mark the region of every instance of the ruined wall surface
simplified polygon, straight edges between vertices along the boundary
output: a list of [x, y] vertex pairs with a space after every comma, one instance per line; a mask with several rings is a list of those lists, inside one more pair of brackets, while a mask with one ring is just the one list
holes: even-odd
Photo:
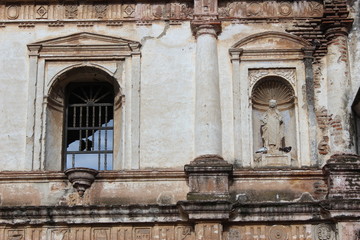
[[[133, 145], [130, 154], [125, 151], [131, 147], [125, 146], [114, 161], [117, 169], [160, 168], [180, 168], [197, 156], [196, 112], [200, 112], [194, 106], [198, 100], [194, 83], [196, 78], [196, 37], [190, 20], [204, 14], [216, 14], [222, 31], [217, 32], [216, 55], [208, 53], [217, 60], [220, 104], [221, 126], [220, 154], [229, 162], [239, 166], [255, 167], [258, 157], [251, 153], [257, 151], [251, 142], [260, 142], [260, 129], [252, 121], [251, 91], [255, 82], [246, 83], [251, 76], [247, 73], [251, 69], [268, 71], [287, 68], [295, 68], [295, 78], [286, 78], [292, 85], [296, 100], [293, 115], [286, 124], [294, 138], [284, 141], [293, 146], [291, 167], [321, 165], [332, 154], [343, 150], [356, 151], [350, 120], [343, 117], [349, 112], [357, 86], [357, 45], [358, 5], [355, 1], [349, 6], [350, 14], [355, 20], [349, 39], [349, 49], [337, 57], [347, 40], [345, 36], [334, 40], [327, 25], [321, 26], [320, 17], [331, 18], [323, 12], [334, 5], [317, 1], [301, 1], [297, 3], [247, 3], [243, 0], [231, 3], [221, 2], [212, 8], [212, 13], [206, 11], [191, 2], [178, 3], [134, 4], [111, 3], [107, 4], [35, 4], [29, 3], [1, 4], [1, 50], [8, 58], [1, 63], [5, 71], [1, 71], [2, 97], [2, 114], [4, 118], [1, 124], [2, 159], [1, 170], [21, 170], [42, 169], [61, 170], [60, 166], [48, 167], [49, 156], [54, 155], [55, 162], [61, 162], [61, 147], [62, 135], [53, 136], [45, 127], [63, 124], [48, 122], [46, 113], [47, 105], [42, 110], [42, 101], [49, 95], [51, 84], [65, 70], [75, 64], [94, 64], [108, 70], [114, 77], [116, 73], [116, 61], [98, 62], [83, 56], [71, 63], [47, 58], [32, 44], [86, 32], [111, 37], [121, 38], [141, 44], [140, 76], [138, 83], [139, 99], [130, 103], [131, 94], [126, 93], [132, 88], [123, 84], [124, 104], [134, 111], [122, 121], [121, 125], [130, 126], [135, 114], [138, 119], [126, 133], [117, 133], [116, 138]], [[306, 106], [308, 100], [303, 52], [297, 57], [288, 55], [287, 51], [300, 50], [305, 47], [314, 47], [314, 105], [315, 117]], [[251, 56], [252, 60], [241, 53], [237, 64], [229, 52], [237, 44], [246, 44], [238, 47], [249, 51], [276, 48], [286, 52], [282, 55], [268, 53], [267, 59]], [[305, 41], [296, 46], [282, 40], [265, 42], [256, 36], [265, 32], [288, 33]], [[336, 99], [339, 81], [334, 86], [331, 77], [345, 78], [342, 87], [342, 100]], [[40, 55], [35, 71], [31, 62], [35, 55], [31, 51], [39, 51]], [[122, 74], [127, 78], [131, 78], [131, 65], [128, 61]], [[240, 43], [250, 36], [260, 39], [254, 42]], [[19, 111], [16, 115], [11, 114], [13, 107]], [[260, 72], [256, 81], [265, 76]], [[139, 138], [134, 140], [130, 137], [131, 133]], [[235, 72], [238, 65], [240, 73]], [[327, 40], [331, 44], [326, 48]], [[326, 54], [327, 50], [335, 53]], [[342, 23], [346, 29], [347, 23]], [[37, 94], [35, 99], [31, 94]]]
[[[218, 0], [150, 1], [65, 2], [51, 1], [11, 1], [0, 1], [0, 117], [0, 240], [261, 240], [358, 240], [360, 235], [360, 157], [356, 154], [359, 137], [355, 120], [360, 116], [360, 98], [357, 94], [360, 87], [360, 28], [359, 1], [329, 0], [274, 1]], [[114, 87], [113, 116], [114, 130], [112, 159], [108, 170], [88, 164], [70, 167], [65, 159], [65, 128], [68, 103], [66, 85], [75, 82], [106, 82]], [[79, 154], [87, 154], [95, 148], [87, 144], [80, 132]]]
[[358, 31], [360, 24], [359, 5], [359, 1], [352, 1], [349, 3], [349, 7], [351, 15], [354, 19], [353, 27], [351, 32], [349, 36], [349, 53], [351, 65], [350, 64], [351, 70], [351, 75], [353, 90], [353, 96], [355, 97], [357, 90], [359, 87], [359, 70], [358, 66], [360, 53], [359, 46], [359, 31]]

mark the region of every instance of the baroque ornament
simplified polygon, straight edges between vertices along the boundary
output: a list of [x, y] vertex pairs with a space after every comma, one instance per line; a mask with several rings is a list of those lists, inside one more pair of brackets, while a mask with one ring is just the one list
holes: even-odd
[[228, 240], [239, 240], [241, 239], [240, 232], [238, 229], [233, 229], [233, 228], [229, 230], [228, 236]]
[[65, 5], [65, 17], [71, 19], [77, 18], [78, 6], [73, 4], [69, 4], [71, 5]]
[[323, 12], [324, 6], [316, 1], [305, 1], [301, 0], [296, 2], [292, 1], [287, 2], [283, 1], [278, 2], [276, 1], [263, 1], [249, 2], [242, 0], [232, 1], [225, 6], [219, 7], [219, 18], [245, 18], [252, 17], [259, 18], [298, 17], [302, 17], [306, 16], [313, 17], [321, 17]]
[[95, 10], [95, 14], [96, 18], [104, 18], [106, 17], [107, 5], [103, 4], [99, 4], [94, 6]]
[[150, 228], [135, 228], [135, 240], [150, 240], [151, 238]]
[[271, 69], [253, 69], [249, 70], [249, 75], [250, 85], [252, 85], [262, 78], [268, 76], [278, 76], [283, 78], [290, 82], [293, 86], [295, 84], [296, 78], [296, 74], [295, 69], [289, 68], [273, 68]]
[[7, 12], [7, 18], [11, 20], [17, 19], [19, 17], [20, 7], [17, 5], [10, 5], [7, 9], [6, 14]]
[[292, 88], [289, 83], [282, 79], [277, 77], [265, 77], [256, 83], [253, 89], [252, 94], [252, 100], [254, 107], [258, 108], [262, 108], [263, 110], [268, 109], [269, 101], [272, 99], [276, 100], [279, 109], [282, 109], [288, 105], [293, 103], [295, 94]]
[[41, 6], [37, 6], [36, 13], [37, 14], [36, 18], [41, 19], [46, 19], [47, 17], [48, 9], [47, 11], [47, 6], [39, 5]]
[[269, 231], [269, 239], [272, 240], [287, 240], [288, 238], [288, 231], [287, 227], [283, 226], [272, 226]]
[[123, 9], [124, 17], [127, 18], [134, 18], [135, 16], [134, 17], [135, 9], [135, 4], [125, 4], [127, 5], [123, 5]]
[[317, 226], [315, 234], [317, 240], [332, 240], [333, 238], [333, 232], [330, 226], [326, 224], [321, 224]]

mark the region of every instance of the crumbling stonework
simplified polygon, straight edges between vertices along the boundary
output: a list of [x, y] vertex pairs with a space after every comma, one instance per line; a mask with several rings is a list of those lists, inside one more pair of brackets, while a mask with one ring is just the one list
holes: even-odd
[[[276, 1], [221, 0], [137, 1], [77, 2], [39, 1], [0, 1], [0, 48], [2, 55], [0, 78], [0, 162], [0, 240], [276, 240], [355, 240], [359, 238], [360, 224], [360, 159], [352, 142], [360, 139], [353, 125], [360, 124], [360, 74], [359, 1], [326, 0]], [[97, 96], [97, 91], [85, 90], [80, 95], [68, 89], [77, 84], [110, 88], [105, 96]], [[264, 121], [270, 102], [276, 101], [276, 116], [270, 124]], [[100, 101], [108, 96], [114, 96], [107, 102]], [[94, 110], [95, 103], [104, 105]], [[266, 142], [276, 138], [276, 144]]]

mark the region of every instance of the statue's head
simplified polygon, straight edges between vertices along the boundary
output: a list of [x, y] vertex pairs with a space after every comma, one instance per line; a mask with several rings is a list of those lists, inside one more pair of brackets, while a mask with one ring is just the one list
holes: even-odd
[[273, 99], [269, 100], [269, 107], [271, 108], [275, 108], [277, 105], [277, 101]]

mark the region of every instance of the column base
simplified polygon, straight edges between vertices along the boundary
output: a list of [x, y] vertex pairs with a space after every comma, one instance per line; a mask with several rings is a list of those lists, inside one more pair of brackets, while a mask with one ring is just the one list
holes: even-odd
[[190, 191], [187, 195], [187, 199], [193, 201], [200, 201], [223, 200], [230, 200], [230, 195], [228, 190], [229, 188], [229, 183], [228, 179], [233, 169], [233, 165], [226, 162], [221, 156], [215, 155], [204, 155], [198, 157], [184, 168], [189, 177], [189, 183]]

